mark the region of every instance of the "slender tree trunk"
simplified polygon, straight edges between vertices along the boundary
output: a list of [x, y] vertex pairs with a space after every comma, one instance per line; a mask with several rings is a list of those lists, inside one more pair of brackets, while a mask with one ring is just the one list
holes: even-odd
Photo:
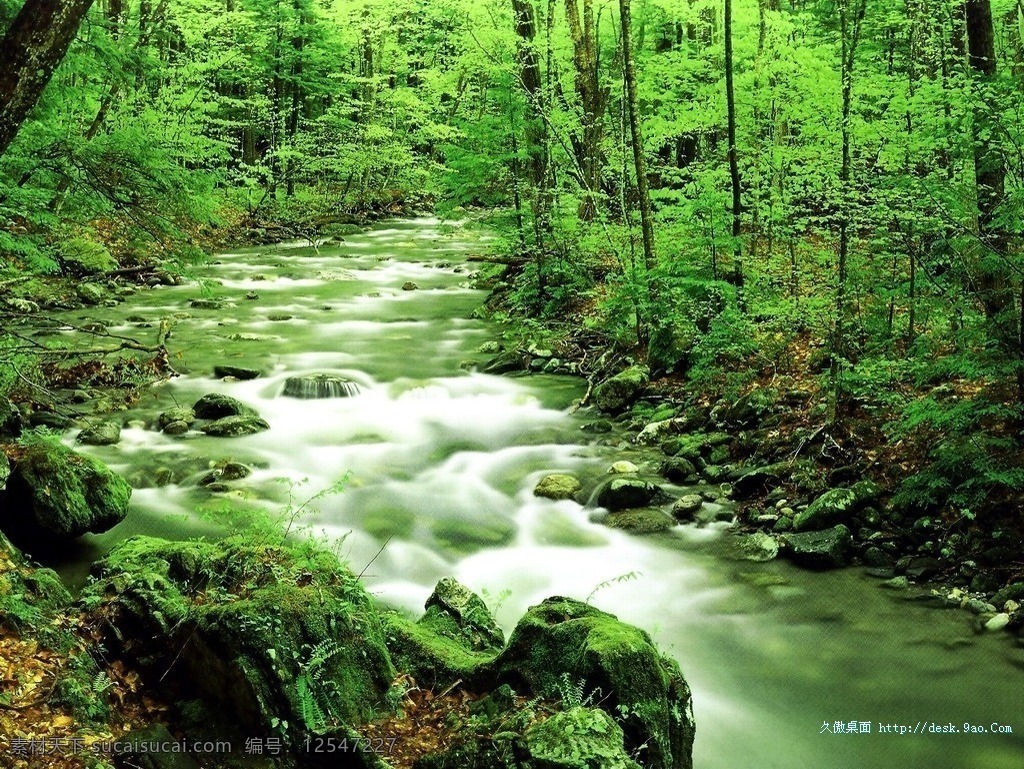
[[[631, 0], [620, 0], [621, 33], [622, 39], [623, 65], [633, 155], [639, 201], [645, 267], [648, 273], [655, 267], [655, 249], [653, 227], [653, 218], [643, 143], [642, 128], [637, 102], [637, 88], [631, 37], [632, 31], [631, 8]], [[648, 289], [651, 289], [650, 279], [648, 274]]]
[[732, 0], [725, 0], [724, 9], [725, 79], [726, 83], [728, 155], [732, 193], [733, 270], [730, 282], [737, 286], [739, 305], [742, 309], [744, 304], [742, 291], [744, 282], [743, 260], [741, 234], [742, 191], [738, 161], [736, 129], [736, 110], [734, 88], [732, 24]]
[[[1005, 161], [995, 138], [996, 133], [988, 109], [976, 97], [973, 112], [973, 133], [975, 177], [977, 192], [979, 253], [974, 266], [975, 277], [974, 282], [989, 325], [989, 336], [1006, 353], [1018, 361], [1017, 376], [1020, 397], [1024, 399], [1024, 347], [1018, 324], [1013, 288], [1006, 267], [1009, 250], [1009, 235], [997, 220], [998, 210], [1005, 193]], [[983, 85], [995, 78], [997, 69], [993, 23], [990, 0], [966, 0], [966, 21], [969, 64], [978, 82]]]
[[0, 46], [0, 156], [4, 155], [65, 55], [91, 5], [93, 0], [27, 0], [7, 31]]
[[601, 149], [604, 127], [603, 121], [608, 99], [608, 90], [600, 85], [596, 25], [592, 0], [583, 0], [582, 16], [576, 0], [565, 0], [565, 11], [573, 46], [573, 60], [575, 72], [575, 86], [581, 105], [581, 129], [579, 134], [573, 138], [574, 151], [581, 178], [584, 196], [579, 209], [579, 217], [585, 221], [592, 220], [596, 214], [596, 197], [600, 190], [603, 161]]

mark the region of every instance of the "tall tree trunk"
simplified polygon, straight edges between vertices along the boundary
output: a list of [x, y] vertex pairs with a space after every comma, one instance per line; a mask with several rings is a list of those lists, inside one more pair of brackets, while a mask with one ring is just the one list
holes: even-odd
[[654, 269], [654, 240], [652, 212], [643, 143], [642, 128], [637, 103], [637, 88], [631, 37], [632, 33], [631, 0], [619, 0], [620, 9], [623, 65], [634, 166], [637, 179], [637, 188], [639, 200], [645, 266], [648, 273], [648, 290], [651, 288], [649, 272]]
[[[1009, 235], [996, 219], [1005, 191], [1005, 163], [997, 142], [989, 110], [976, 97], [973, 112], [973, 133], [975, 178], [977, 193], [979, 253], [974, 266], [974, 282], [989, 325], [989, 336], [1006, 353], [1018, 361], [1017, 376], [1020, 395], [1024, 399], [1024, 369], [1020, 364], [1024, 357], [1017, 321], [1014, 294], [1006, 266], [1009, 249]], [[995, 79], [997, 68], [993, 23], [990, 0], [966, 0], [966, 21], [969, 64], [981, 86]]]
[[601, 86], [599, 76], [599, 62], [596, 25], [592, 0], [583, 0], [582, 17], [576, 0], [565, 0], [565, 11], [573, 46], [573, 60], [575, 72], [575, 87], [581, 103], [581, 132], [572, 139], [584, 195], [579, 212], [580, 218], [586, 221], [592, 220], [596, 214], [596, 197], [600, 189], [603, 164], [601, 149], [604, 127], [603, 121], [608, 99], [608, 89]]
[[0, 157], [6, 152], [66, 53], [93, 0], [27, 0], [7, 31], [0, 46]]
[[736, 130], [736, 110], [734, 89], [732, 25], [732, 0], [725, 0], [724, 11], [725, 79], [726, 83], [728, 151], [732, 194], [733, 269], [730, 282], [737, 287], [739, 294], [739, 305], [743, 308], [743, 299], [742, 292], [744, 281], [743, 260], [741, 234], [742, 192], [738, 161]]

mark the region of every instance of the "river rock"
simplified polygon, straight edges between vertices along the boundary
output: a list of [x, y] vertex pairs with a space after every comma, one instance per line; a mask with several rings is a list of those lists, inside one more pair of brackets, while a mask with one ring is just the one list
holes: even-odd
[[248, 416], [256, 416], [257, 412], [252, 408], [229, 396], [218, 393], [212, 393], [205, 395], [193, 404], [192, 410], [196, 418], [217, 420], [225, 417]]
[[76, 439], [79, 444], [102, 446], [116, 444], [120, 439], [120, 435], [121, 429], [119, 425], [113, 422], [101, 422], [83, 429], [79, 434]]
[[652, 503], [660, 490], [656, 485], [642, 480], [630, 478], [613, 478], [600, 488], [597, 498], [597, 504], [613, 512], [631, 508], [639, 508], [648, 506]]
[[841, 524], [825, 530], [800, 533], [787, 533], [779, 536], [780, 551], [797, 565], [812, 569], [828, 569], [842, 567], [848, 563], [852, 544], [852, 537], [848, 528]]
[[793, 462], [780, 462], [774, 464], [745, 470], [732, 481], [733, 489], [733, 498], [737, 500], [746, 500], [772, 490], [788, 478], [793, 468]]
[[315, 375], [290, 377], [286, 379], [282, 396], [302, 399], [320, 399], [344, 397], [350, 397], [359, 394], [359, 388], [356, 383], [346, 378], [324, 374]]
[[486, 363], [482, 368], [483, 373], [495, 375], [524, 371], [528, 368], [528, 361], [519, 351], [511, 350], [499, 354]]
[[193, 299], [190, 303], [190, 307], [195, 309], [210, 310], [217, 310], [222, 308], [223, 304], [221, 300], [206, 298], [200, 298], [198, 299]]
[[640, 765], [630, 758], [624, 747], [624, 734], [618, 723], [602, 710], [586, 707], [572, 707], [535, 724], [527, 730], [525, 737], [533, 765], [541, 769], [641, 769]]
[[758, 425], [764, 416], [771, 408], [774, 403], [774, 396], [768, 391], [762, 388], [756, 388], [741, 397], [725, 409], [721, 416], [723, 420], [727, 425], [744, 429], [749, 429]]
[[[384, 642], [384, 631], [374, 603], [353, 574], [326, 550], [300, 551], [234, 537], [219, 541], [170, 542], [148, 537], [136, 537], [119, 544], [93, 568], [94, 582], [85, 589], [85, 597], [104, 618], [107, 647], [161, 678], [162, 686], [184, 699], [201, 699], [209, 711], [245, 733], [281, 735], [286, 750], [298, 748], [306, 737], [323, 729], [324, 723], [361, 724], [388, 711], [386, 694], [396, 674]], [[321, 714], [313, 713], [308, 703], [315, 702]]]
[[599, 384], [594, 390], [594, 402], [599, 409], [607, 413], [614, 414], [622, 412], [639, 398], [649, 382], [649, 372], [645, 367], [633, 366]]
[[629, 509], [611, 513], [601, 520], [603, 524], [611, 528], [624, 530], [634, 534], [652, 534], [668, 530], [676, 525], [676, 520], [656, 509], [643, 508], [641, 509]]
[[567, 598], [550, 598], [537, 606], [532, 607], [516, 626], [505, 649], [494, 661], [493, 668], [501, 681], [509, 683], [517, 692], [528, 691], [537, 696], [559, 697], [567, 680], [579, 685], [588, 696], [600, 691], [595, 700], [598, 707], [612, 715], [628, 714], [622, 721], [625, 749], [630, 754], [642, 750], [646, 769], [691, 769], [694, 725], [690, 690], [677, 664], [659, 652], [645, 632], [587, 604]]
[[96, 305], [101, 303], [105, 297], [105, 293], [102, 287], [94, 283], [80, 283], [75, 286], [75, 292], [78, 297], [84, 304], [91, 305]]
[[292, 320], [295, 317], [291, 314], [287, 313], [270, 313], [267, 317], [269, 321], [274, 322], [283, 322]]
[[257, 433], [269, 429], [269, 424], [259, 416], [251, 415], [224, 416], [203, 426], [201, 430], [208, 435], [215, 437], [238, 437]]
[[694, 519], [696, 515], [704, 505], [704, 501], [699, 494], [689, 494], [681, 497], [673, 504], [671, 511], [673, 516], [679, 520], [690, 521]]
[[402, 290], [408, 291], [419, 290], [419, 285], [412, 281], [406, 281], [402, 286]]
[[634, 474], [639, 472], [639, 467], [630, 461], [624, 460], [620, 460], [613, 463], [610, 467], [608, 471], [609, 474]]
[[637, 435], [634, 442], [640, 445], [658, 446], [673, 437], [684, 433], [691, 425], [691, 421], [683, 417], [660, 420], [647, 424]]
[[794, 530], [798, 532], [819, 530], [824, 529], [839, 523], [849, 523], [856, 512], [862, 507], [877, 498], [879, 491], [877, 485], [869, 481], [862, 481], [848, 488], [833, 489], [820, 496], [794, 518]]
[[0, 507], [0, 524], [6, 531], [24, 534], [29, 537], [50, 536], [73, 538], [88, 532], [97, 533], [105, 532], [125, 518], [131, 494], [131, 488], [126, 480], [94, 458], [77, 453], [57, 442], [40, 440], [27, 445], [17, 460], [7, 484]]
[[223, 364], [214, 366], [214, 376], [218, 378], [232, 377], [239, 380], [250, 380], [255, 379], [261, 376], [261, 372], [257, 369], [234, 365]]
[[436, 630], [438, 624], [437, 620], [442, 617], [451, 622], [462, 638], [467, 640], [471, 650], [496, 652], [503, 648], [505, 641], [504, 634], [497, 625], [482, 599], [473, 592], [452, 578], [444, 578], [437, 583], [433, 592], [424, 604], [426, 615], [431, 617]]
[[1006, 613], [999, 613], [987, 620], [984, 624], [984, 629], [988, 631], [995, 631], [1004, 630], [1010, 622], [1010, 615]]
[[11, 401], [4, 397], [0, 396], [0, 439], [13, 439], [19, 437], [25, 426], [24, 419], [21, 412]]
[[992, 603], [998, 608], [1002, 609], [1008, 601], [1015, 601], [1019, 602], [1024, 601], [1024, 582], [1015, 582], [1008, 585], [996, 592], [992, 599]]
[[779, 552], [779, 544], [775, 538], [762, 532], [756, 532], [743, 538], [740, 543], [740, 548], [745, 559], [757, 562], [765, 562], [775, 559]]
[[556, 500], [573, 499], [582, 489], [582, 484], [577, 477], [567, 474], [553, 474], [544, 477], [535, 488], [533, 492], [535, 496]]
[[663, 462], [659, 469], [659, 473], [669, 481], [676, 484], [681, 484], [685, 483], [696, 474], [697, 469], [691, 461], [681, 457], [674, 457]]
[[168, 435], [173, 436], [183, 435], [189, 431], [190, 427], [188, 423], [184, 421], [179, 420], [167, 423], [163, 428], [163, 432]]

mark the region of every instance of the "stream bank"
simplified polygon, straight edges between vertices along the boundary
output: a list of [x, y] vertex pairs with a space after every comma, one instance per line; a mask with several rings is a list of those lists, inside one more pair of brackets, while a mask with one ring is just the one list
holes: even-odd
[[[666, 457], [659, 449], [635, 444], [620, 426], [589, 410], [569, 411], [587, 390], [580, 379], [542, 372], [509, 379], [471, 371], [462, 363], [490, 359], [496, 329], [473, 315], [487, 294], [469, 281], [465, 257], [487, 246], [478, 232], [421, 220], [379, 226], [316, 252], [303, 243], [239, 250], [204, 268], [212, 296], [193, 286], [164, 286], [138, 295], [130, 306], [97, 309], [89, 319], [118, 332], [174, 318], [169, 358], [182, 375], [146, 393], [129, 411], [118, 414], [119, 442], [105, 446], [78, 446], [130, 479], [134, 491], [126, 520], [105, 534], [83, 537], [73, 553], [54, 563], [68, 580], [82, 584], [91, 563], [137, 532], [180, 540], [204, 534], [219, 538], [253, 511], [265, 510], [334, 542], [377, 599], [416, 618], [440, 579], [452, 575], [491, 604], [498, 626], [510, 632], [529, 607], [552, 595], [571, 596], [643, 628], [683, 667], [695, 701], [695, 765], [722, 768], [748, 765], [753, 755], [765, 766], [817, 765], [1014, 766], [1020, 743], [1013, 733], [914, 741], [877, 732], [877, 725], [909, 719], [979, 723], [1007, 722], [1019, 695], [1020, 653], [1004, 634], [975, 634], [966, 618], [878, 589], [876, 582], [851, 569], [809, 574], [777, 559], [761, 563], [743, 558], [725, 521], [685, 524], [643, 537], [602, 525], [597, 500], [535, 496], [535, 488], [549, 475], [575, 476], [585, 491], [608, 485], [614, 464], [631, 461], [638, 481], [657, 484], [677, 500], [703, 489], [659, 476]], [[173, 408], [189, 408], [209, 393], [230, 397], [256, 410], [270, 428], [234, 439], [190, 429], [175, 436], [164, 432], [158, 418]], [[283, 396], [289, 377], [321, 374], [344, 378], [360, 388], [356, 397], [309, 400]], [[819, 727], [839, 719], [874, 723], [872, 736], [839, 737], [841, 749]], [[214, 368], [228, 365], [258, 371], [254, 379], [219, 379]], [[245, 477], [223, 477], [231, 463], [251, 469]], [[342, 484], [343, 492], [308, 499]]]

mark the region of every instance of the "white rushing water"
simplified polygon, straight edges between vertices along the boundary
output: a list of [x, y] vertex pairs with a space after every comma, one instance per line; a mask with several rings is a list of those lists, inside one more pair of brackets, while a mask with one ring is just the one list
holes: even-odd
[[[451, 575], [487, 597], [507, 631], [526, 608], [551, 595], [577, 596], [646, 629], [664, 650], [678, 659], [694, 690], [697, 723], [696, 766], [705, 769], [757, 767], [1021, 767], [1022, 762], [1021, 657], [1005, 637], [974, 637], [966, 615], [933, 611], [895, 598], [855, 571], [811, 576], [779, 563], [755, 564], [735, 559], [725, 527], [679, 527], [663, 537], [636, 537], [599, 525], [595, 508], [534, 497], [532, 488], [548, 472], [574, 472], [593, 486], [615, 459], [627, 457], [652, 474], [659, 457], [596, 441], [579, 428], [598, 416], [566, 409], [584, 390], [581, 382], [564, 377], [501, 378], [460, 368], [497, 329], [470, 317], [486, 295], [468, 286], [463, 256], [485, 246], [480, 235], [430, 219], [375, 227], [315, 253], [300, 244], [240, 251], [204, 269], [222, 310], [189, 309], [198, 287], [159, 288], [122, 307], [98, 312], [118, 333], [145, 333], [125, 318], [140, 314], [152, 322], [183, 311], [170, 343], [182, 375], [147, 395], [129, 415], [120, 445], [90, 450], [130, 478], [136, 487], [130, 519], [93, 542], [87, 558], [134, 532], [184, 537], [221, 530], [209, 512], [227, 501], [240, 508], [302, 508], [295, 522], [330, 538], [379, 599], [415, 614], [439, 578]], [[188, 405], [207, 392], [223, 392], [255, 408], [272, 429], [237, 439], [163, 435], [151, 427], [157, 413], [175, 404]], [[913, 723], [919, 720], [1011, 724], [1016, 735], [919, 736], [819, 734], [823, 722]], [[349, 378], [360, 387], [355, 397], [309, 400], [281, 397], [286, 377], [321, 373]], [[255, 470], [225, 493], [212, 493], [196, 485], [214, 461], [242, 461]], [[215, 380], [210, 371], [219, 362], [261, 368], [264, 376], [244, 383]], [[344, 479], [344, 491], [302, 503]]]

